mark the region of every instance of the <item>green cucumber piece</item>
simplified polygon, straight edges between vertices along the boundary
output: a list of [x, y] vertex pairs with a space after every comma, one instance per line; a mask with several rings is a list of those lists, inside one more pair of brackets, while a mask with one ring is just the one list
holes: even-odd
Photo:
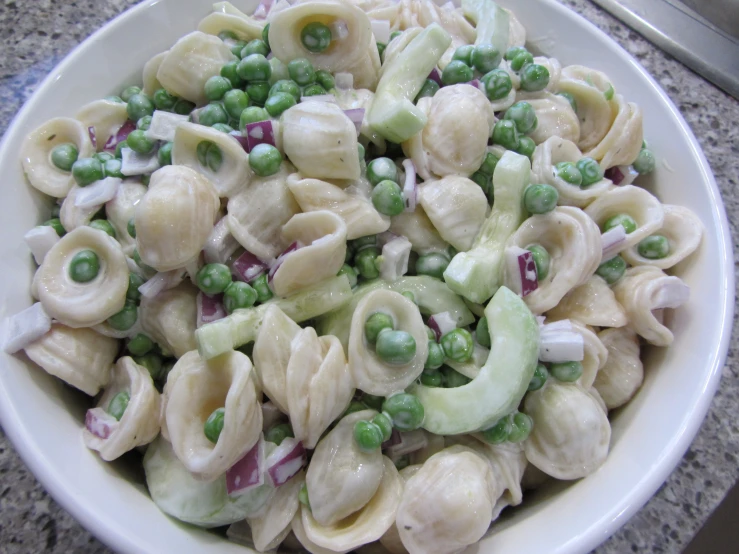
[[502, 55], [508, 50], [510, 17], [508, 13], [491, 0], [462, 0], [461, 5], [464, 15], [476, 25], [476, 29], [477, 35], [475, 44], [492, 44]]

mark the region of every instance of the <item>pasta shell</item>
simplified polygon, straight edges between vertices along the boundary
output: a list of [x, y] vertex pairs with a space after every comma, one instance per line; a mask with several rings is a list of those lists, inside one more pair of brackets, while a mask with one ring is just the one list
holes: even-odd
[[147, 192], [147, 187], [138, 182], [124, 181], [118, 188], [116, 196], [105, 205], [106, 217], [113, 227], [116, 233], [116, 238], [121, 245], [123, 251], [127, 256], [131, 256], [136, 246], [136, 240], [128, 232], [128, 223], [134, 218], [136, 207]]
[[524, 412], [532, 418], [534, 424], [531, 434], [524, 444], [527, 459], [542, 471], [558, 479], [569, 480], [582, 478], [598, 469], [604, 462], [608, 454], [611, 430], [609, 421], [595, 398], [586, 392], [580, 385], [560, 383], [549, 380], [542, 389], [528, 394], [524, 402]]
[[606, 282], [599, 276], [593, 275], [585, 284], [573, 289], [551, 310], [547, 314], [548, 320], [555, 320], [568, 319], [575, 320], [585, 325], [600, 327], [624, 327], [628, 322], [625, 311], [617, 301], [613, 292]]
[[246, 518], [250, 527], [255, 548], [261, 553], [275, 548], [282, 542], [292, 529], [292, 521], [297, 513], [300, 506], [298, 498], [299, 492], [305, 481], [305, 474], [301, 471], [284, 484], [278, 487], [274, 495], [266, 505], [264, 510], [256, 517]]
[[118, 351], [118, 341], [101, 335], [88, 328], [71, 328], [58, 323], [53, 323], [50, 332], [24, 348], [29, 358], [48, 373], [91, 396], [96, 395], [102, 387], [106, 386], [110, 381], [113, 362]]
[[200, 105], [208, 103], [204, 91], [205, 84], [210, 77], [220, 75], [221, 66], [236, 59], [226, 44], [220, 38], [198, 31], [196, 31], [185, 36], [175, 43], [162, 60], [157, 72], [156, 77], [160, 84], [169, 92], [174, 95]]
[[254, 39], [261, 39], [264, 23], [257, 20], [244, 14], [238, 15], [215, 11], [202, 19], [198, 27], [199, 31], [215, 36], [224, 31], [230, 31], [235, 34], [238, 40], [247, 42]]
[[[373, 395], [386, 396], [405, 389], [422, 373], [428, 350], [428, 341], [423, 320], [417, 306], [399, 293], [380, 289], [369, 293], [359, 303], [352, 317], [348, 351], [349, 365], [356, 387], [363, 391]], [[416, 344], [416, 352], [414, 358], [406, 365], [388, 365], [379, 358], [365, 338], [364, 327], [367, 318], [377, 312], [384, 312], [394, 320], [394, 329], [406, 331], [412, 336]]]
[[148, 190], [136, 207], [135, 215], [137, 248], [141, 258], [144, 263], [161, 272], [184, 267], [200, 253], [212, 230], [220, 204], [217, 194], [212, 184], [206, 178], [189, 168], [182, 166], [165, 166], [154, 173], [151, 178]]
[[443, 239], [460, 251], [466, 251], [470, 249], [485, 219], [488, 206], [487, 199], [481, 187], [466, 177], [451, 175], [441, 179], [425, 182], [419, 189], [420, 202], [425, 212]]
[[401, 0], [398, 18], [399, 28], [406, 29], [412, 27], [426, 27], [436, 22], [461, 44], [473, 44], [476, 38], [476, 30], [466, 19], [458, 8], [452, 9], [446, 6], [440, 6], [429, 0]]
[[698, 248], [701, 242], [704, 229], [700, 220], [690, 209], [680, 206], [663, 204], [664, 218], [662, 225], [657, 233], [667, 238], [670, 248], [669, 255], [661, 259], [648, 259], [639, 255], [637, 245], [632, 246], [621, 253], [623, 258], [632, 266], [650, 265], [664, 270], [674, 266], [686, 258]]
[[490, 494], [493, 476], [488, 463], [473, 450], [460, 446], [454, 446], [440, 452], [429, 459], [416, 474], [407, 480], [397, 515], [397, 526], [402, 542], [410, 554], [445, 554], [458, 551], [478, 541], [488, 529], [494, 504]]
[[606, 329], [597, 335], [608, 351], [608, 359], [597, 375], [593, 386], [597, 390], [608, 409], [615, 409], [627, 403], [637, 392], [643, 381], [643, 367], [640, 357], [640, 349], [638, 337], [632, 329], [626, 327], [618, 329]]
[[169, 51], [165, 51], [151, 58], [144, 66], [142, 74], [142, 81], [143, 85], [142, 92], [151, 98], [157, 90], [163, 88], [157, 77], [158, 70]]
[[361, 109], [365, 109], [365, 114], [360, 129], [360, 137], [364, 137], [370, 142], [376, 145], [380, 149], [384, 151], [386, 147], [385, 139], [379, 134], [369, 125], [366, 115], [372, 103], [375, 93], [367, 89], [335, 89], [334, 95], [338, 104], [342, 110]]
[[615, 95], [614, 102], [615, 118], [607, 134], [600, 143], [591, 150], [586, 152], [586, 156], [591, 157], [599, 161], [604, 170], [619, 165], [630, 165], [638, 156], [643, 143], [643, 118], [641, 109], [636, 103], [627, 103], [621, 95]]
[[101, 209], [102, 205], [86, 207], [79, 207], [75, 205], [77, 196], [83, 189], [75, 184], [70, 190], [68, 194], [62, 203], [59, 218], [65, 230], [71, 231], [90, 224], [95, 214]]
[[[258, 442], [262, 428], [262, 415], [261, 406], [256, 396], [252, 374], [252, 365], [247, 356], [237, 351], [232, 352], [207, 361], [201, 359], [196, 350], [181, 357], [169, 374], [162, 399], [168, 434], [177, 457], [196, 478], [205, 481], [214, 481], [245, 455]], [[211, 443], [206, 437], [203, 430], [205, 422], [213, 410], [225, 406], [224, 426], [216, 444]]]
[[112, 380], [97, 404], [98, 408], [107, 409], [112, 399], [120, 392], [128, 392], [130, 399], [117, 428], [104, 440], [90, 433], [87, 429], [83, 430], [83, 439], [88, 448], [98, 451], [103, 460], [111, 462], [136, 447], [145, 445], [153, 441], [159, 433], [160, 396], [147, 369], [135, 363], [129, 356], [119, 358], [112, 371]]
[[296, 515], [292, 523], [292, 531], [302, 547], [312, 554], [345, 554], [351, 550], [338, 551], [322, 547], [311, 541], [308, 537], [302, 522], [302, 508]]
[[[364, 410], [347, 415], [320, 441], [316, 447], [306, 474], [306, 484], [311, 507], [310, 518], [316, 526], [341, 526], [342, 520], [361, 509], [372, 500], [378, 490], [386, 470], [380, 448], [367, 453], [360, 449], [353, 437], [355, 423], [362, 420], [370, 420], [377, 412], [370, 410]], [[330, 544], [325, 544], [315, 538], [309, 529], [304, 515], [303, 520], [308, 536], [315, 542], [327, 548], [335, 548]], [[351, 548], [342, 546], [337, 549]]]
[[391, 219], [390, 231], [395, 234], [406, 237], [411, 243], [413, 251], [421, 255], [433, 252], [437, 252], [444, 251], [448, 245], [446, 241], [441, 237], [426, 213], [421, 206], [417, 205], [413, 212], [403, 212]]
[[[80, 227], [61, 238], [47, 254], [35, 277], [39, 298], [47, 314], [67, 326], [76, 328], [87, 327], [101, 323], [120, 311], [124, 307], [129, 280], [129, 273], [126, 259], [117, 242], [105, 232], [88, 227]], [[85, 283], [78, 283], [70, 277], [69, 266], [76, 254], [84, 250], [92, 250], [97, 254], [99, 262], [99, 272], [93, 280]]]
[[523, 298], [533, 313], [541, 314], [555, 307], [571, 289], [585, 283], [593, 274], [601, 262], [602, 252], [600, 231], [593, 221], [580, 209], [571, 207], [558, 207], [546, 214], [530, 216], [510, 238], [508, 244], [523, 248], [532, 243], [541, 244], [547, 251], [551, 258], [550, 270], [546, 278], [540, 281], [537, 289]]
[[599, 371], [605, 364], [608, 358], [608, 351], [595, 333], [584, 325], [576, 321], [572, 321], [572, 329], [583, 337], [584, 349], [584, 357], [581, 363], [584, 372], [576, 382], [581, 385], [583, 389], [588, 390], [592, 387]]
[[[172, 152], [172, 164], [188, 167], [208, 179], [220, 197], [230, 197], [246, 186], [253, 174], [249, 164], [248, 155], [234, 137], [212, 128], [192, 123], [182, 123], [176, 128]], [[220, 150], [222, 162], [215, 169], [202, 164], [199, 160], [197, 152], [198, 146], [204, 142], [211, 143]]]
[[[429, 155], [424, 146], [423, 136], [423, 132], [419, 132], [406, 141], [402, 143], [402, 148], [405, 155], [409, 158], [411, 158], [416, 169], [417, 174], [424, 180], [430, 180], [434, 178], [431, 172]], [[419, 100], [416, 106], [420, 113], [428, 119], [433, 100], [432, 97], [424, 97]]]
[[186, 281], [176, 287], [162, 292], [152, 298], [143, 297], [139, 309], [139, 319], [145, 332], [161, 346], [179, 358], [188, 352], [197, 348], [195, 337], [197, 314], [196, 299], [198, 291], [193, 285]]
[[322, 210], [294, 215], [283, 228], [283, 239], [290, 244], [298, 243], [305, 245], [284, 257], [272, 277], [271, 288], [279, 296], [283, 297], [336, 275], [343, 265], [346, 257], [346, 247], [347, 233], [346, 226], [342, 218], [330, 211]]
[[544, 93], [538, 98], [533, 98], [525, 100], [533, 107], [538, 123], [535, 129], [528, 134], [536, 144], [540, 144], [553, 137], [558, 137], [567, 141], [577, 141], [580, 134], [580, 126], [577, 116], [568, 102], [564, 97], [549, 93]]
[[55, 167], [51, 160], [51, 153], [57, 146], [68, 143], [74, 144], [78, 151], [79, 158], [91, 157], [94, 151], [87, 129], [79, 120], [68, 118], [55, 118], [45, 123], [27, 136], [21, 146], [21, 160], [24, 172], [30, 184], [39, 191], [56, 198], [64, 198], [69, 192], [75, 182], [70, 172], [61, 170]]
[[87, 104], [78, 111], [75, 118], [80, 121], [85, 129], [93, 128], [95, 133], [97, 148], [98, 153], [102, 151], [110, 138], [115, 135], [118, 131], [128, 119], [127, 105], [124, 103], [101, 99]]

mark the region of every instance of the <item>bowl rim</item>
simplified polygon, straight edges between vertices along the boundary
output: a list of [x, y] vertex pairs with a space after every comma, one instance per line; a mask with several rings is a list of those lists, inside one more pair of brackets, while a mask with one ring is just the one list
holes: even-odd
[[[702, 392], [687, 421], [672, 439], [660, 458], [644, 473], [641, 484], [624, 495], [618, 503], [610, 507], [601, 520], [609, 519], [604, 527], [595, 526], [586, 530], [563, 547], [573, 552], [587, 552], [604, 542], [642, 508], [675, 469], [694, 439], [705, 418], [718, 386], [729, 348], [735, 305], [735, 287], [733, 246], [726, 209], [710, 166], [692, 130], [665, 91], [638, 61], [610, 36], [572, 9], [554, 0], [536, 0], [550, 8], [575, 18], [614, 47], [615, 53], [635, 68], [661, 99], [686, 136], [710, 195], [714, 225], [710, 228], [717, 231], [718, 246], [722, 262], [720, 266], [720, 302], [721, 333], [715, 350], [711, 353], [709, 367], [702, 384]], [[124, 528], [119, 522], [102, 517], [56, 474], [54, 467], [44, 463], [39, 446], [25, 428], [19, 415], [12, 407], [7, 391], [0, 380], [0, 422], [7, 436], [23, 461], [49, 494], [87, 530], [104, 543], [119, 552], [140, 552], [139, 545], [130, 539]], [[112, 29], [122, 25], [163, 0], [145, 0], [117, 15], [72, 49], [37, 86], [34, 92], [11, 120], [0, 143], [0, 153], [8, 148], [9, 138], [19, 121], [30, 111], [34, 98], [71, 65], [79, 51], [90, 47]]]

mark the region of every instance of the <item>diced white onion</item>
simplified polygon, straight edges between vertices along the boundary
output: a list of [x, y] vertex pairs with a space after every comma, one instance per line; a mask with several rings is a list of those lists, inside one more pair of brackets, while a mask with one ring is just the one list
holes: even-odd
[[405, 159], [402, 164], [405, 172], [405, 179], [403, 189], [403, 196], [405, 205], [404, 212], [415, 212], [417, 201], [417, 174], [415, 166], [411, 159]]
[[666, 308], [676, 308], [682, 305], [688, 301], [690, 296], [690, 287], [677, 277], [668, 277], [661, 280], [661, 285], [653, 294], [653, 298], [654, 304], [651, 308], [655, 310]]
[[218, 263], [225, 264], [230, 257], [236, 252], [240, 246], [229, 230], [227, 221], [228, 217], [224, 217], [218, 221], [214, 227], [203, 248], [204, 257], [206, 263]]
[[83, 209], [101, 206], [114, 198], [123, 179], [112, 177], [107, 177], [80, 189], [76, 195], [74, 205], [79, 208]]
[[337, 89], [344, 90], [349, 90], [353, 88], [354, 82], [353, 84], [354, 78], [351, 73], [344, 73], [342, 72], [335, 75], [335, 85]]
[[605, 232], [601, 235], [602, 253], [601, 263], [605, 262], [613, 258], [621, 251], [626, 240], [627, 233], [623, 225], [619, 224]]
[[340, 20], [336, 20], [329, 25], [331, 32], [331, 36], [332, 40], [342, 40], [349, 36], [349, 32], [348, 27], [345, 21]]
[[394, 281], [407, 273], [410, 254], [413, 245], [404, 237], [397, 237], [385, 244], [382, 249], [382, 260], [380, 270], [381, 278], [387, 281]]
[[189, 121], [189, 116], [176, 114], [159, 110], [156, 110], [153, 114], [150, 126], [146, 133], [147, 137], [154, 140], [170, 141], [174, 141], [176, 128], [181, 124]]
[[301, 102], [315, 101], [322, 102], [337, 103], [336, 97], [330, 94], [324, 95], [318, 95], [305, 97], [301, 97]]
[[28, 231], [24, 237], [25, 242], [31, 251], [37, 264], [41, 265], [46, 255], [59, 240], [60, 238], [54, 228], [48, 225], [44, 225], [35, 227]]
[[584, 358], [584, 341], [582, 335], [576, 332], [561, 331], [559, 332], [549, 332], [540, 335], [540, 341], [539, 360], [546, 362], [551, 362], [558, 363], [572, 361], [582, 361]]
[[376, 42], [384, 44], [388, 43], [390, 39], [390, 22], [386, 20], [372, 20], [371, 23], [372, 31], [375, 37]]
[[15, 353], [44, 336], [51, 328], [52, 319], [46, 314], [41, 303], [36, 303], [28, 308], [12, 316], [6, 318], [0, 326], [0, 349], [9, 354]]
[[176, 269], [166, 272], [159, 272], [139, 287], [139, 291], [144, 298], [152, 298], [164, 291], [173, 288], [182, 283], [187, 273], [182, 269]]
[[267, 474], [275, 487], [280, 486], [286, 482], [293, 476], [300, 471], [306, 461], [306, 453], [302, 443], [296, 439], [288, 437], [284, 439], [280, 445], [270, 454], [265, 462]]
[[544, 319], [542, 316], [542, 323], [540, 326], [540, 334], [552, 333], [556, 333], [564, 331], [572, 331], [573, 329], [571, 321], [567, 319], [556, 321], [551, 323], [543, 324]]
[[122, 156], [122, 164], [121, 171], [124, 176], [134, 176], [152, 173], [160, 167], [157, 153], [143, 155], [135, 152], [129, 148], [124, 148], [121, 150]]
[[448, 333], [457, 328], [457, 323], [454, 317], [448, 311], [434, 314], [428, 318], [428, 326], [437, 334], [437, 340]]

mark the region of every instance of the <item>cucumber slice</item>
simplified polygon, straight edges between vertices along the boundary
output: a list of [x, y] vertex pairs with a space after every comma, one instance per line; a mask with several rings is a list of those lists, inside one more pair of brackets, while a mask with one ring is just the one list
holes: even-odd
[[481, 44], [488, 43], [493, 45], [503, 55], [508, 48], [509, 36], [509, 14], [492, 0], [462, 0], [461, 4], [464, 15], [476, 25], [476, 29], [477, 35], [475, 44]]

